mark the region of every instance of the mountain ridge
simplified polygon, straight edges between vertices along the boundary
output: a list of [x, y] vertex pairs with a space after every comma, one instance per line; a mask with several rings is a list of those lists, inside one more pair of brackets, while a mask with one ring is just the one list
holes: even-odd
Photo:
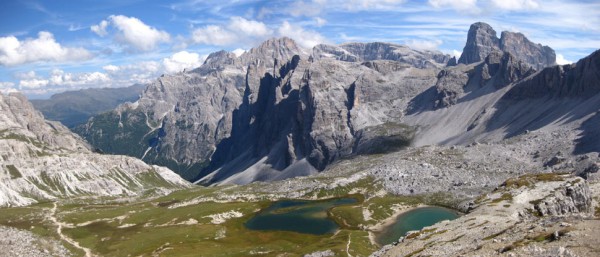
[[[492, 27], [484, 23], [476, 23], [471, 26], [464, 52], [455, 66], [450, 56], [437, 52], [414, 50], [402, 45], [383, 43], [349, 43], [336, 46], [319, 44], [310, 51], [299, 49], [291, 39], [271, 39], [239, 56], [222, 51], [215, 53], [200, 68], [175, 76], [164, 76], [147, 88], [141, 99], [132, 105], [124, 105], [105, 116], [98, 116], [77, 131], [95, 145], [106, 144], [105, 132], [117, 128], [117, 137], [124, 137], [129, 145], [137, 145], [136, 153], [116, 152], [143, 158], [147, 162], [173, 166], [184, 166], [183, 170], [174, 168], [187, 179], [205, 184], [224, 183], [246, 184], [258, 180], [269, 181], [288, 177], [294, 174], [308, 175], [323, 170], [334, 161], [358, 154], [368, 154], [361, 145], [382, 145], [385, 150], [389, 141], [398, 146], [436, 144], [468, 144], [481, 140], [502, 140], [536, 127], [532, 121], [543, 113], [532, 112], [527, 116], [515, 116], [518, 110], [506, 104], [506, 92], [515, 92], [522, 81], [544, 76], [564, 66], [554, 66], [535, 72], [539, 68], [554, 65], [553, 50], [531, 42], [521, 34], [504, 31], [499, 39]], [[135, 128], [127, 125], [135, 121], [147, 127], [136, 132], [141, 138], [127, 138]], [[194, 154], [178, 154], [172, 149], [186, 149]], [[560, 102], [545, 107], [560, 110]], [[580, 114], [594, 111], [589, 104]], [[584, 116], [577, 114], [575, 120], [578, 124]], [[558, 117], [550, 116], [542, 125]], [[506, 124], [515, 123], [508, 131]], [[204, 94], [189, 93], [198, 90]], [[529, 106], [524, 100], [521, 106]]]
[[128, 87], [118, 88], [96, 88], [84, 89], [76, 91], [68, 91], [53, 95], [48, 99], [36, 99], [30, 100], [37, 110], [41, 111], [47, 119], [61, 122], [64, 125], [71, 128], [84, 123], [92, 116], [104, 112], [112, 110], [122, 103], [136, 101], [146, 85], [136, 84]]
[[188, 183], [166, 168], [148, 165], [137, 159], [125, 156], [103, 155], [92, 153], [88, 144], [61, 124], [57, 122], [46, 121], [42, 116], [23, 95], [12, 93], [6, 96], [0, 93], [0, 145], [0, 206], [22, 206], [45, 201], [69, 198], [83, 198], [92, 199], [105, 197], [120, 198], [133, 198], [146, 194], [160, 196], [178, 189], [189, 187]]
[[495, 51], [508, 52], [517, 58], [525, 62], [536, 70], [540, 70], [546, 67], [556, 65], [556, 55], [553, 49], [547, 46], [543, 46], [540, 44], [536, 44], [530, 41], [522, 33], [516, 32], [503, 31], [500, 38], [497, 37], [496, 32], [489, 24], [482, 22], [478, 22], [471, 25], [469, 29], [466, 44], [460, 57], [457, 63], [469, 64], [483, 61], [486, 56]]

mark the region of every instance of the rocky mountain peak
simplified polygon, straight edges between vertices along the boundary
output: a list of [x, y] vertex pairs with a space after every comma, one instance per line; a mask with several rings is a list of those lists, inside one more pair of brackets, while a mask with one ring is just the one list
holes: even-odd
[[508, 52], [518, 59], [523, 61], [528, 65], [537, 70], [541, 70], [545, 67], [555, 65], [556, 54], [550, 47], [534, 43], [529, 40], [521, 33], [505, 31], [501, 33], [501, 38], [497, 38], [496, 31], [490, 25], [482, 22], [478, 22], [471, 25], [467, 37], [467, 41], [462, 54], [457, 63], [469, 64], [484, 61], [485, 57], [495, 51], [501, 51]]
[[296, 42], [292, 39], [287, 37], [283, 37], [279, 38], [272, 38], [264, 42], [257, 47], [251, 49], [246, 53], [241, 56], [242, 62], [247, 65], [254, 62], [257, 59], [267, 62], [267, 66], [271, 66], [276, 64], [275, 62], [280, 65], [287, 62], [289, 60], [295, 55], [305, 55], [305, 50], [298, 46]]
[[272, 38], [265, 41], [260, 45], [257, 47], [252, 49], [250, 52], [264, 51], [275, 50], [287, 50], [296, 51], [301, 49], [294, 40], [288, 37], [282, 37], [278, 38]]
[[555, 64], [556, 56], [555, 51], [549, 47], [534, 43], [529, 40], [522, 33], [505, 31], [501, 33], [500, 44], [500, 49], [501, 49], [512, 54], [518, 58], [524, 61], [537, 70], [541, 70], [545, 67], [551, 66]]
[[209, 55], [206, 59], [203, 66], [215, 67], [216, 66], [222, 65], [233, 64], [234, 60], [236, 57], [234, 53], [228, 52], [224, 50], [214, 52], [210, 54]]
[[467, 41], [462, 54], [458, 61], [458, 63], [468, 64], [483, 61], [485, 57], [494, 51], [499, 50], [499, 40], [496, 35], [496, 32], [488, 23], [478, 22], [471, 25], [467, 37]]

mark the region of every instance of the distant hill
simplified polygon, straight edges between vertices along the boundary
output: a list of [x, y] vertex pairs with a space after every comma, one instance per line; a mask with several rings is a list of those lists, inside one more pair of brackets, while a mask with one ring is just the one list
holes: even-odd
[[46, 119], [51, 120], [58, 121], [71, 128], [84, 123], [92, 116], [112, 109], [125, 102], [132, 102], [137, 100], [144, 89], [146, 85], [136, 84], [128, 87], [118, 88], [102, 88], [84, 89], [76, 91], [69, 91], [53, 95], [50, 99], [42, 99], [30, 100], [36, 109], [42, 112]]

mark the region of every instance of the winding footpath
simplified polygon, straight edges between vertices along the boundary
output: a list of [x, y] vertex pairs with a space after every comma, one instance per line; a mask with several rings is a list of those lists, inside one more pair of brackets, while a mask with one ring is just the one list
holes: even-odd
[[93, 255], [91, 250], [88, 248], [83, 247], [79, 245], [79, 243], [72, 239], [62, 233], [62, 228], [64, 225], [64, 223], [58, 221], [56, 217], [57, 206], [57, 202], [53, 202], [53, 207], [50, 212], [47, 216], [48, 220], [49, 220], [55, 224], [57, 229], [56, 230], [57, 233], [63, 241], [65, 241], [77, 248], [85, 252], [85, 257], [93, 257], [96, 255]]

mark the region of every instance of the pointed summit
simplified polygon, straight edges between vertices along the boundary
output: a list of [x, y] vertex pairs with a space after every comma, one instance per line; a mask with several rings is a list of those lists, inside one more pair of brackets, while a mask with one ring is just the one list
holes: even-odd
[[491, 53], [495, 51], [502, 51], [510, 53], [518, 59], [523, 61], [528, 65], [538, 70], [542, 69], [549, 66], [555, 65], [556, 56], [554, 50], [547, 46], [543, 46], [540, 44], [536, 44], [528, 40], [523, 34], [519, 33], [503, 31], [498, 39], [496, 32], [488, 23], [478, 22], [471, 25], [467, 37], [467, 41], [462, 54], [457, 63], [469, 64], [482, 61]]
[[257, 47], [253, 48], [248, 51], [248, 56], [256, 60], [256, 58], [266, 60], [271, 59], [275, 59], [282, 63], [286, 62], [291, 59], [295, 55], [300, 55], [305, 51], [300, 47], [297, 44], [293, 39], [286, 37], [282, 37], [280, 38], [272, 38], [264, 42]]
[[496, 31], [488, 24], [482, 22], [478, 22], [471, 25], [468, 33], [467, 40], [466, 44], [463, 50], [463, 52], [458, 61], [458, 63], [468, 64], [482, 61], [491, 53], [495, 51], [499, 50], [499, 40], [496, 35]]

